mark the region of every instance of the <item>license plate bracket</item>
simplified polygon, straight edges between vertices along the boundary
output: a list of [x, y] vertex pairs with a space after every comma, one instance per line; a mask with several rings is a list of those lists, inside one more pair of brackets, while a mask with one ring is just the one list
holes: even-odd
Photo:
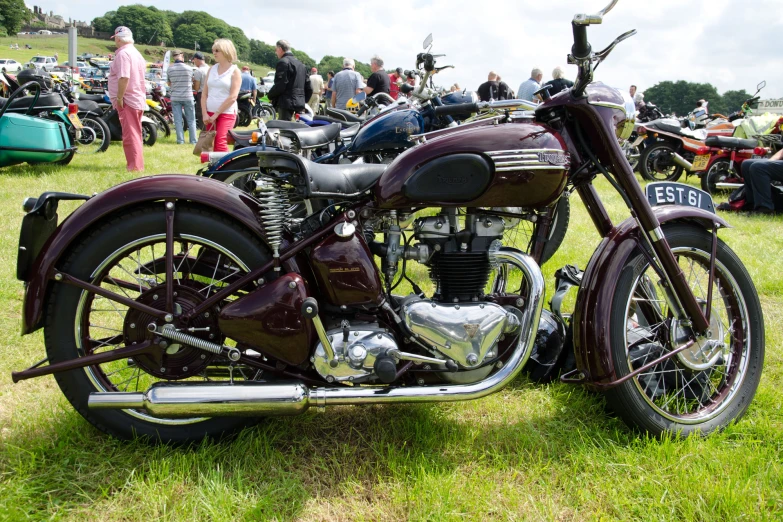
[[679, 205], [699, 208], [715, 214], [715, 208], [714, 203], [710, 194], [702, 190], [686, 184], [673, 182], [655, 182], [646, 185], [646, 196], [651, 206]]

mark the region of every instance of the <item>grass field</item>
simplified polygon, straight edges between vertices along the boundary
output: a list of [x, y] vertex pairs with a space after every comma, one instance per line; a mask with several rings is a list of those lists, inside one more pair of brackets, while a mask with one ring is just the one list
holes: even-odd
[[[781, 520], [783, 516], [783, 347], [783, 220], [729, 216], [734, 228], [721, 235], [738, 252], [757, 284], [766, 316], [767, 348], [766, 365], [759, 391], [745, 418], [723, 432], [706, 438], [654, 440], [633, 432], [604, 409], [602, 397], [565, 384], [533, 385], [522, 377], [496, 395], [470, 403], [359, 408], [341, 407], [293, 418], [272, 418], [228, 441], [206, 441], [190, 450], [116, 441], [95, 430], [72, 409], [50, 376], [12, 385], [9, 374], [44, 357], [43, 335], [18, 336], [23, 286], [14, 277], [22, 198], [50, 190], [91, 194], [128, 179], [121, 147], [115, 143], [102, 156], [77, 156], [69, 167], [19, 166], [0, 170], [0, 497], [0, 520], [385, 520], [643, 520]], [[563, 247], [544, 268], [551, 296], [554, 269], [570, 262], [584, 268], [599, 240], [580, 202], [574, 197], [571, 225]], [[173, 136], [146, 150], [147, 174], [195, 172], [199, 165], [187, 146], [174, 145]], [[615, 220], [627, 216], [621, 201], [605, 182], [597, 184]], [[62, 204], [61, 216], [77, 205]]]
[[[38, 55], [51, 56], [56, 52], [59, 58], [59, 63], [62, 64], [68, 61], [68, 39], [66, 35], [61, 36], [39, 37], [28, 37], [18, 36], [0, 37], [0, 58], [11, 58], [23, 64], [27, 63], [32, 57]], [[94, 55], [104, 55], [117, 51], [113, 41], [90, 38], [79, 37], [77, 43], [77, 56], [83, 53], [90, 53]], [[137, 47], [148, 62], [160, 61], [167, 50], [175, 48], [137, 44]], [[248, 62], [243, 62], [239, 65], [249, 65], [258, 79], [262, 77], [272, 68]], [[19, 43], [20, 50], [11, 50], [8, 46]], [[211, 53], [205, 52], [209, 62], [213, 62]], [[26, 43], [31, 45], [34, 49], [24, 49]], [[190, 50], [184, 50], [189, 53], [195, 52]]]

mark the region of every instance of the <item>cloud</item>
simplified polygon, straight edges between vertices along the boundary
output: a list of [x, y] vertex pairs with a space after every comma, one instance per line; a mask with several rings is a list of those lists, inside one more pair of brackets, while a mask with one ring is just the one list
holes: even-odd
[[[554, 66], [561, 65], [572, 79], [576, 69], [565, 64], [572, 42], [570, 22], [576, 12], [596, 12], [606, 0], [558, 0], [549, 2], [502, 0], [486, 3], [479, 0], [397, 0], [393, 3], [373, 4], [342, 0], [327, 2], [311, 0], [284, 3], [250, 2], [229, 5], [196, 0], [169, 0], [156, 6], [176, 11], [203, 10], [243, 29], [248, 36], [271, 44], [281, 37], [317, 60], [326, 55], [348, 56], [366, 62], [376, 53], [383, 57], [389, 69], [399, 66], [410, 69], [426, 35], [432, 31], [434, 38], [433, 52], [448, 55], [438, 60], [439, 65], [454, 64], [455, 69], [442, 72], [438, 81], [445, 86], [455, 82], [473, 89], [485, 80], [488, 70], [495, 70], [515, 89], [534, 67], [541, 67], [547, 80]], [[639, 34], [620, 44], [596, 73], [596, 79], [623, 88], [633, 83], [643, 90], [663, 80], [684, 80], [714, 83], [720, 92], [737, 89], [751, 90], [762, 78], [768, 81], [765, 97], [783, 97], [783, 70], [777, 36], [783, 33], [783, 11], [778, 0], [756, 0], [747, 3], [734, 0], [657, 0], [653, 3], [634, 0], [621, 0], [601, 25], [589, 27], [589, 38], [595, 49], [601, 49], [626, 30], [636, 28]], [[131, 1], [83, 0], [69, 4], [62, 16], [90, 20]]]

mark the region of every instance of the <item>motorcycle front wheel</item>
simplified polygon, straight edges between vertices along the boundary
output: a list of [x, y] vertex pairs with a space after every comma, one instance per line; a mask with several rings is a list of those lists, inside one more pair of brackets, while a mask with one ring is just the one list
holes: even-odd
[[156, 143], [158, 134], [156, 124], [151, 122], [142, 121], [142, 134], [143, 144], [147, 146], [152, 146]]
[[250, 112], [246, 106], [243, 105], [239, 107], [234, 127], [246, 127], [250, 125], [252, 121], [252, 116]]
[[[255, 422], [233, 417], [176, 419], [154, 417], [142, 410], [89, 409], [88, 399], [91, 392], [143, 392], [156, 382], [203, 382], [255, 380], [260, 372], [244, 365], [232, 367], [227, 359], [190, 346], [173, 343], [135, 357], [55, 374], [55, 379], [67, 399], [84, 418], [100, 430], [122, 439], [145, 437], [166, 442], [186, 442], [229, 432]], [[82, 239], [58, 267], [61, 271], [124, 297], [160, 309], [164, 306], [167, 274], [165, 267], [166, 241], [166, 220], [164, 202], [146, 205], [110, 218]], [[175, 309], [187, 311], [232, 281], [271, 258], [267, 249], [248, 231], [215, 212], [180, 204], [176, 207], [173, 276]], [[56, 283], [52, 290], [44, 322], [45, 345], [50, 362], [61, 362], [150, 340], [147, 325], [153, 318], [117, 302], [73, 286]], [[225, 344], [234, 344], [229, 340], [223, 340], [218, 327], [216, 308], [192, 321], [202, 339]], [[217, 305], [222, 309], [236, 295]]]
[[110, 131], [108, 125], [100, 118], [92, 116], [82, 116], [81, 121], [84, 128], [82, 132], [82, 136], [77, 142], [78, 152], [84, 154], [91, 154], [106, 151], [110, 144], [111, 140]]
[[[692, 433], [706, 434], [723, 428], [744, 414], [758, 387], [764, 359], [764, 324], [761, 306], [752, 280], [739, 258], [726, 244], [719, 240], [717, 246], [709, 331], [691, 347], [656, 365], [605, 393], [608, 403], [630, 426], [657, 436], [667, 432], [686, 436]], [[612, 360], [618, 379], [685, 344], [690, 334], [688, 327], [676, 318], [667, 305], [659, 278], [643, 253], [637, 251], [623, 267], [611, 304], [610, 335]], [[664, 233], [691, 289], [704, 310], [709, 295], [708, 288], [712, 238], [712, 233], [695, 225], [665, 226]]]
[[674, 164], [671, 160], [671, 156], [676, 152], [672, 146], [666, 143], [658, 143], [651, 146], [646, 147], [639, 160], [640, 166], [640, 172], [643, 178], [650, 181], [677, 181], [681, 176], [684, 170], [681, 166]]

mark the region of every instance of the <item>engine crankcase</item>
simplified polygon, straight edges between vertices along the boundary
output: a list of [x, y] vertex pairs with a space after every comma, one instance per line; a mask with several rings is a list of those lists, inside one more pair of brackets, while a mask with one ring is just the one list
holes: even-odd
[[457, 304], [441, 303], [429, 300], [420, 300], [407, 303], [403, 308], [403, 318], [408, 328], [420, 338], [436, 348], [443, 356], [456, 362], [464, 368], [474, 368], [481, 365], [488, 353], [497, 343], [502, 334], [515, 332], [519, 327], [519, 319], [515, 314], [496, 304], [486, 302]]
[[317, 345], [314, 356], [313, 363], [318, 373], [329, 382], [343, 382], [360, 383], [374, 380], [376, 376], [374, 369], [374, 365], [377, 358], [392, 349], [397, 349], [398, 345], [391, 334], [376, 325], [368, 325], [364, 324], [353, 329], [334, 329], [326, 331], [338, 362], [337, 366], [332, 367], [321, 342]]

